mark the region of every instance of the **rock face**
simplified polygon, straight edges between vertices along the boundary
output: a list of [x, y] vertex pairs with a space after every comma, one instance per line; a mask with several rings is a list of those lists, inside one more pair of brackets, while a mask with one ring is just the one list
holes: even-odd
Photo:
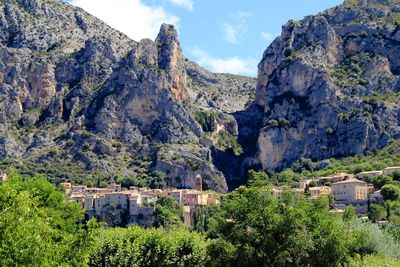
[[[169, 185], [176, 187], [194, 187], [196, 174], [203, 177], [204, 187], [223, 192], [242, 184], [248, 168], [272, 170], [288, 167], [302, 157], [317, 160], [356, 154], [385, 147], [391, 139], [400, 136], [400, 1], [378, 0], [349, 0], [337, 7], [299, 21], [291, 21], [284, 26], [282, 34], [267, 48], [260, 63], [257, 85], [255, 79], [209, 72], [183, 57], [176, 30], [170, 25], [163, 25], [155, 41], [147, 39], [135, 42], [82, 10], [57, 0], [7, 0], [0, 3], [0, 166], [8, 165], [10, 159], [30, 167], [29, 171], [48, 171], [51, 165], [78, 176], [74, 182], [87, 182], [76, 170], [82, 170], [93, 180], [102, 175], [111, 178], [132, 176], [157, 185], [164, 178]], [[50, 177], [56, 176], [62, 180], [63, 174], [50, 172]]]
[[398, 25], [399, 21], [400, 3], [396, 1], [345, 1], [345, 3], [315, 16], [310, 16], [301, 21], [291, 21], [284, 26], [282, 33], [266, 50], [260, 63], [257, 85], [256, 102], [264, 111], [264, 122], [258, 138], [258, 150], [255, 157], [263, 169], [277, 169], [289, 166], [302, 157], [318, 160], [333, 157], [339, 157], [362, 153], [367, 151], [381, 148], [388, 144], [390, 138], [400, 138], [400, 104], [399, 100], [400, 82], [400, 31]]
[[[82, 168], [89, 173], [100, 172], [112, 177], [116, 175], [122, 176], [135, 175], [149, 179], [155, 171], [161, 171], [169, 184], [178, 187], [193, 187], [196, 174], [201, 174], [206, 187], [222, 192], [227, 192], [227, 184], [223, 174], [214, 166], [210, 157], [212, 144], [203, 139], [204, 131], [194, 116], [201, 107], [193, 104], [201, 90], [205, 95], [209, 89], [217, 93], [222, 86], [227, 92], [232, 88], [245, 92], [249, 100], [255, 89], [255, 80], [234, 76], [222, 75], [209, 73], [186, 59], [182, 54], [176, 30], [170, 25], [162, 25], [156, 41], [146, 40], [135, 42], [82, 10], [57, 0], [7, 0], [0, 3], [0, 159], [13, 159], [24, 164], [45, 166], [52, 165], [61, 166], [70, 165]], [[224, 112], [228, 110], [215, 108], [217, 104], [206, 103], [202, 108]], [[244, 108], [245, 102], [236, 108]], [[218, 101], [225, 101], [222, 95]]]
[[245, 77], [229, 74], [222, 74], [212, 73], [192, 62], [188, 61], [186, 64], [187, 73], [189, 78], [189, 96], [196, 105], [197, 108], [217, 110], [224, 113], [233, 113], [244, 110], [254, 102], [256, 82], [254, 78]]

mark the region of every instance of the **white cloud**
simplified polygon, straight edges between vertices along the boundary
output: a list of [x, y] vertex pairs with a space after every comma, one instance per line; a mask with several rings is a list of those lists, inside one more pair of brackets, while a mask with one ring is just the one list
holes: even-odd
[[73, 0], [71, 3], [84, 9], [93, 15], [104, 21], [112, 27], [122, 32], [134, 40], [138, 41], [144, 38], [148, 38], [155, 39], [162, 23], [167, 23], [177, 25], [179, 21], [179, 18], [165, 11], [165, 9], [161, 7], [151, 7], [144, 4], [139, 0]]
[[235, 57], [221, 58], [215, 57], [202, 50], [198, 48], [196, 48], [189, 50], [195, 58], [197, 63], [204, 67], [209, 69], [213, 72], [222, 73], [228, 73], [242, 75], [252, 76], [256, 76], [257, 72], [257, 60], [249, 58], [243, 59], [244, 58]]
[[261, 32], [261, 34], [260, 34], [263, 39], [268, 42], [272, 42], [274, 38], [272, 34], [268, 32]]
[[172, 2], [173, 4], [189, 10], [192, 11], [194, 10], [194, 4], [193, 0], [170, 0], [171, 4]]
[[239, 11], [237, 14], [238, 17], [241, 18], [246, 18], [251, 16], [252, 14], [249, 12], [243, 11]]
[[226, 22], [222, 24], [223, 38], [228, 42], [234, 44], [238, 43], [245, 34], [247, 32], [248, 24], [248, 18], [252, 15], [250, 12], [240, 11], [236, 13], [231, 15], [229, 20], [234, 21], [234, 23], [230, 23]]
[[231, 24], [227, 23], [224, 23], [222, 26], [224, 34], [224, 38], [227, 42], [232, 43], [237, 43], [238, 41], [238, 34], [239, 32], [237, 28]]

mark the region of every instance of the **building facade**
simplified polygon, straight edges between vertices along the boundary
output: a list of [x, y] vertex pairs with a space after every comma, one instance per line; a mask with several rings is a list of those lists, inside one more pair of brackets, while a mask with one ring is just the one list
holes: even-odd
[[363, 172], [359, 173], [356, 175], [357, 179], [368, 179], [375, 178], [383, 174], [383, 171], [379, 170], [380, 171], [373, 171]]
[[313, 199], [318, 199], [323, 196], [328, 196], [331, 192], [331, 188], [326, 186], [322, 187], [313, 187], [309, 188], [310, 196]]
[[339, 182], [338, 182], [331, 185], [331, 190], [334, 197], [335, 201], [340, 202], [364, 202], [368, 200], [368, 192], [367, 183], [363, 181], [361, 181], [357, 179], [351, 179]]
[[400, 166], [395, 166], [397, 167], [391, 167], [385, 168], [383, 171], [382, 169], [383, 174], [388, 175], [398, 171], [400, 171]]

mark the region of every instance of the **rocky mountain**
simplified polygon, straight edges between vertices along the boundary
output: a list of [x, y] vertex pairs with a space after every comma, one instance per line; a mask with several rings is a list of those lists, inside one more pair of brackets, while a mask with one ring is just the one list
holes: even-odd
[[259, 72], [257, 84], [256, 102], [263, 110], [263, 123], [258, 137], [257, 148], [253, 164], [263, 169], [273, 170], [286, 167], [303, 157], [315, 160], [359, 154], [368, 151], [379, 149], [387, 145], [391, 138], [400, 138], [400, 1], [392, 0], [348, 0], [341, 5], [314, 16], [307, 17], [300, 21], [290, 21], [283, 28], [282, 34], [267, 48], [259, 65]]
[[[243, 109], [253, 99], [255, 88], [255, 79], [223, 74], [212, 74], [186, 59], [182, 54], [176, 30], [170, 25], [163, 25], [155, 42], [147, 39], [136, 42], [80, 9], [57, 0], [7, 0], [0, 3], [0, 158], [10, 163], [33, 166], [30, 170], [43, 172], [43, 168], [54, 166], [79, 173], [74, 179], [84, 183], [85, 175], [92, 176], [102, 173], [112, 176], [136, 176], [146, 179], [165, 179], [169, 185], [177, 187], [194, 187], [196, 174], [202, 174], [204, 186], [222, 192], [228, 191], [224, 175], [212, 164], [211, 151], [219, 139], [218, 133], [223, 132], [233, 144], [238, 133], [236, 120], [230, 113]], [[230, 149], [233, 145], [225, 140], [220, 143], [221, 149]]]
[[5, 0], [0, 3], [0, 168], [18, 165], [25, 173], [40, 172], [56, 182], [67, 180], [88, 183], [100, 183], [99, 177], [106, 179], [129, 177], [136, 181], [143, 180], [156, 187], [164, 183], [176, 187], [194, 187], [197, 173], [203, 177], [204, 187], [224, 192], [243, 183], [248, 169], [279, 170], [288, 167], [302, 158], [317, 160], [354, 155], [385, 147], [389, 141], [400, 137], [400, 0], [347, 0], [343, 4], [314, 16], [309, 16], [300, 21], [289, 21], [283, 28], [282, 34], [267, 48], [259, 65], [258, 80], [227, 74], [211, 73], [185, 58], [181, 50], [176, 30], [170, 25], [163, 25], [155, 41], [147, 39], [135, 42], [82, 10], [57, 0]]

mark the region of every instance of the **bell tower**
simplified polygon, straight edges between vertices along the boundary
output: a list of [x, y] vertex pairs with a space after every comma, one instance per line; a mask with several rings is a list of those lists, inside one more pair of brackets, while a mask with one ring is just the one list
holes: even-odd
[[198, 174], [196, 177], [196, 185], [195, 189], [199, 191], [202, 191], [202, 177]]

